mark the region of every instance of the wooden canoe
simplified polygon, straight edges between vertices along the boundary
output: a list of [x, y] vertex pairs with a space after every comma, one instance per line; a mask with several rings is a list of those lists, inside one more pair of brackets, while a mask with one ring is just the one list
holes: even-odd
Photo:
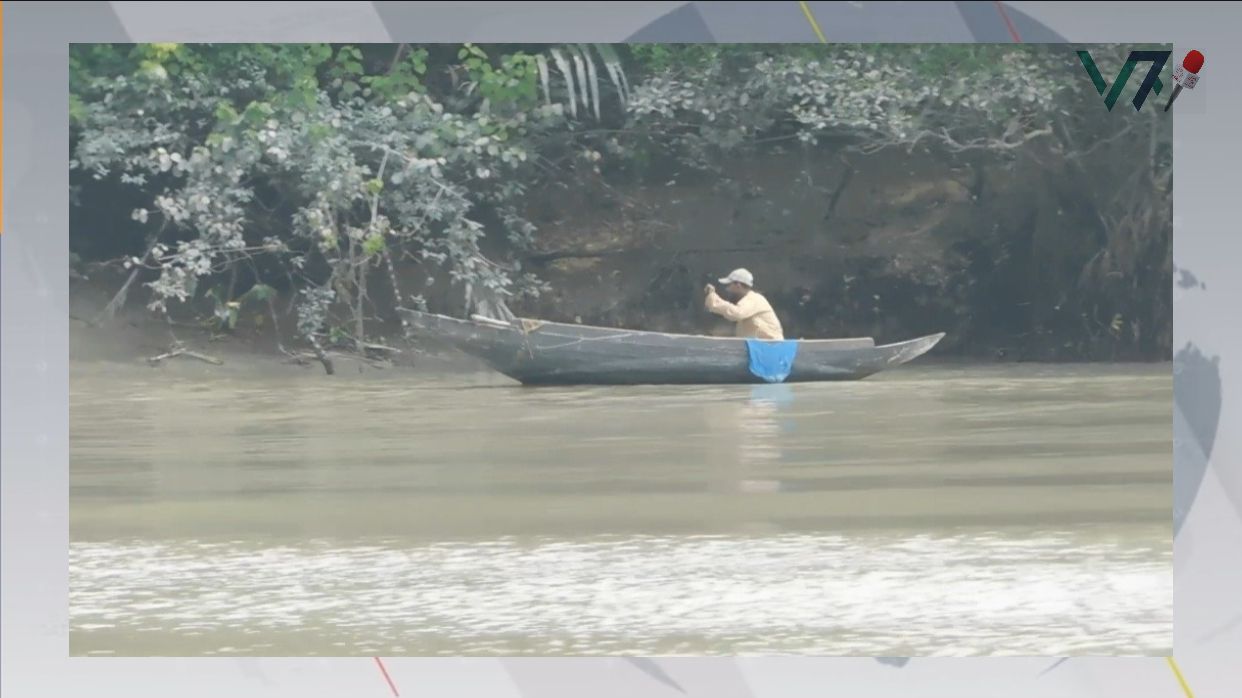
[[[475, 316], [467, 320], [401, 308], [407, 334], [422, 340], [444, 343], [482, 361], [496, 371], [526, 385], [754, 384], [764, 382], [750, 373], [746, 341], [736, 338], [668, 334], [521, 319], [509, 322]], [[857, 380], [908, 362], [930, 351], [945, 335], [941, 333], [898, 343], [877, 346], [871, 338], [800, 340], [794, 367], [785, 382], [804, 382]]]

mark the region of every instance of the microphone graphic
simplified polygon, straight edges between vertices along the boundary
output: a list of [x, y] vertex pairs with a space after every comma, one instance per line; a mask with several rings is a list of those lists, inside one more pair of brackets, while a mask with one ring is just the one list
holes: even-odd
[[1181, 65], [1173, 71], [1172, 78], [1177, 84], [1164, 109], [1166, 113], [1183, 89], [1193, 89], [1198, 81], [1198, 74], [1204, 63], [1204, 57], [1202, 53], [1196, 50], [1191, 50], [1186, 54]]

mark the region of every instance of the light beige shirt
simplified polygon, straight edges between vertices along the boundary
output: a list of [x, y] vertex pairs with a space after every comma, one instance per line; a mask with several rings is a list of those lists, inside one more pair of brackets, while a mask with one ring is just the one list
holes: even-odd
[[772, 307], [765, 297], [752, 290], [735, 304], [731, 303], [714, 293], [707, 295], [705, 305], [707, 310], [736, 323], [736, 336], [740, 337], [776, 340], [783, 340], [783, 329]]

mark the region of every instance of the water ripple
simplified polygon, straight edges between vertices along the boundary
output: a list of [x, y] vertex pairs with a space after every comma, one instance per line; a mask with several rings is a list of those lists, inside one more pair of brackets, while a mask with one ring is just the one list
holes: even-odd
[[259, 549], [244, 543], [150, 542], [74, 543], [71, 547], [71, 615], [75, 652], [108, 642], [109, 649], [178, 654], [189, 644], [206, 654], [261, 654], [273, 636], [314, 634], [309, 654], [529, 655], [568, 654], [804, 654], [932, 656], [1082, 654], [1109, 648], [1122, 654], [1149, 655], [1167, 651], [1171, 644], [1171, 605], [1172, 584], [1170, 551], [1062, 533], [1019, 539], [996, 535], [857, 537], [815, 535], [508, 539], [408, 546], [382, 541], [345, 545], [324, 541]]

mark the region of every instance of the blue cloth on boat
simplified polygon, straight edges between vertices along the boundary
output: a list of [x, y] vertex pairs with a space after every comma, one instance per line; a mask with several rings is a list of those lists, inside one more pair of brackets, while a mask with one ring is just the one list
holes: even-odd
[[781, 383], [789, 376], [792, 371], [798, 348], [798, 342], [794, 340], [774, 341], [751, 339], [746, 339], [750, 372], [755, 376], [769, 383]]

